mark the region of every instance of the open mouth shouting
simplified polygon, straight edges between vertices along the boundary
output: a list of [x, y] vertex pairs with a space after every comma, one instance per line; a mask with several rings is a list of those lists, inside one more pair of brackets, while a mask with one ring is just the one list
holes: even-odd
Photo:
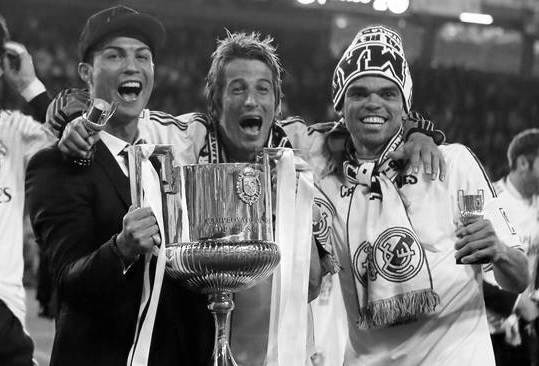
[[249, 116], [244, 116], [240, 118], [239, 124], [242, 131], [247, 134], [250, 135], [257, 135], [261, 132], [262, 122], [262, 118], [261, 116], [253, 115], [247, 115]]
[[386, 119], [386, 118], [379, 116], [370, 115], [368, 116], [363, 117], [360, 119], [363, 124], [372, 125], [382, 125], [385, 123]]
[[118, 93], [122, 100], [126, 102], [135, 102], [138, 97], [142, 91], [142, 83], [139, 81], [123, 81], [118, 88]]

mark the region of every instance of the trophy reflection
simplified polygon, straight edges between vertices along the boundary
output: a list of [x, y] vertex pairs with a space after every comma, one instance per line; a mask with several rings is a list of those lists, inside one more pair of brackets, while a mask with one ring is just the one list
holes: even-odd
[[[172, 147], [165, 145], [136, 145], [129, 153], [130, 171], [136, 172], [131, 178], [132, 202], [142, 202], [144, 193], [142, 183], [144, 161], [149, 160], [157, 171], [160, 180], [165, 233], [166, 257], [166, 274], [188, 288], [208, 295], [208, 308], [214, 316], [216, 331], [212, 365], [221, 366], [236, 365], [229, 346], [230, 315], [234, 308], [233, 293], [253, 286], [270, 275], [281, 259], [279, 249], [273, 240], [271, 195], [265, 169], [262, 164], [239, 163], [175, 166]], [[151, 150], [144, 146], [152, 146]]]
[[[479, 218], [483, 218], [484, 214], [483, 210], [484, 206], [484, 192], [482, 189], [478, 189], [476, 194], [472, 193], [466, 192], [462, 189], [457, 190], [457, 199], [459, 211], [460, 219], [462, 225], [467, 225], [472, 222]], [[479, 261], [469, 264], [481, 264], [488, 263], [488, 261]], [[459, 264], [464, 264], [461, 262], [461, 258], [457, 258], [456, 263]]]

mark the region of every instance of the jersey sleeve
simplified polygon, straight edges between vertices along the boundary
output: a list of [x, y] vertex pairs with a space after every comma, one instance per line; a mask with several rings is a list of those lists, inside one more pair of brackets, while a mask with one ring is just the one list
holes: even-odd
[[208, 126], [210, 122], [208, 116], [204, 114], [200, 113], [190, 113], [186, 114], [180, 115], [176, 117], [181, 121], [186, 124], [187, 128], [187, 135], [193, 146], [196, 156], [198, 162], [201, 153], [204, 149], [206, 144], [206, 138], [208, 131]]
[[313, 209], [313, 236], [318, 249], [323, 274], [330, 273], [336, 273], [340, 271], [341, 267], [334, 250], [334, 236], [333, 221], [336, 217], [336, 211], [334, 206], [326, 195], [322, 191], [318, 186], [315, 190]]
[[25, 165], [35, 153], [43, 148], [53, 144], [57, 139], [50, 131], [41, 124], [37, 122], [30, 117], [18, 112], [16, 112], [14, 116], [17, 120], [15, 122], [15, 126], [19, 131], [21, 135], [22, 150], [24, 154]]

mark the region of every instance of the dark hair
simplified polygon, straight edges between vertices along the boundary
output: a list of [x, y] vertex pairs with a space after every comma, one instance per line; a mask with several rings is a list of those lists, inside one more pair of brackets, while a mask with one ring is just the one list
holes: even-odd
[[507, 157], [510, 170], [512, 171], [516, 169], [516, 161], [519, 156], [524, 155], [531, 164], [533, 161], [539, 154], [539, 129], [534, 128], [532, 129], [527, 129], [515, 135], [508, 147], [507, 153]]
[[252, 59], [261, 61], [267, 65], [272, 73], [272, 80], [275, 96], [275, 108], [279, 105], [282, 93], [281, 85], [282, 81], [281, 79], [283, 70], [275, 48], [272, 44], [273, 38], [268, 36], [262, 40], [259, 33], [254, 32], [249, 34], [242, 32], [232, 33], [227, 30], [227, 38], [218, 41], [216, 49], [211, 56], [212, 62], [206, 80], [206, 92], [209, 114], [217, 121], [222, 108], [221, 101], [224, 84], [224, 71], [226, 64], [235, 59]]

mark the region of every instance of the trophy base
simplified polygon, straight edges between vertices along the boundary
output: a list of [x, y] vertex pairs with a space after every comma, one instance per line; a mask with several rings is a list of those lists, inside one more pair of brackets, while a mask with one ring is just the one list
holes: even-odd
[[230, 241], [209, 239], [195, 242], [181, 243], [168, 245], [166, 249], [167, 260], [166, 269], [167, 275], [176, 280], [185, 287], [204, 294], [212, 294], [226, 292], [236, 292], [250, 287], [269, 276], [280, 260], [279, 247], [274, 242], [261, 240], [252, 240]]

